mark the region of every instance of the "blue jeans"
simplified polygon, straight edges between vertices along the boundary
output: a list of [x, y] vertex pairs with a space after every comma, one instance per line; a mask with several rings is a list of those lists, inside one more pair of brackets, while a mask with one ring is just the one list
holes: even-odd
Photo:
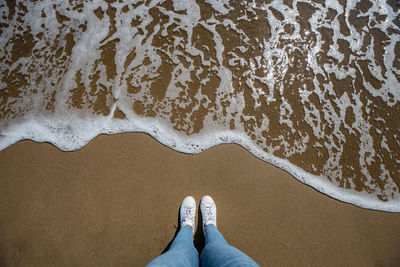
[[[222, 235], [214, 225], [209, 225], [206, 229], [206, 243], [200, 257], [201, 266], [205, 267], [234, 266], [260, 266], [245, 254], [237, 249], [229, 245]], [[163, 266], [191, 266], [195, 267], [199, 266], [199, 260], [198, 253], [193, 243], [193, 236], [192, 229], [188, 226], [182, 227], [171, 245], [169, 250], [152, 261], [147, 265], [148, 267]]]

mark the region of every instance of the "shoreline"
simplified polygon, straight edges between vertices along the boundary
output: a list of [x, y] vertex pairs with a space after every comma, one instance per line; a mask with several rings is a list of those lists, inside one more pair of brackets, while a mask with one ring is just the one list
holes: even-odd
[[[239, 132], [227, 131], [220, 131], [208, 132], [205, 128], [205, 134], [200, 134], [189, 136], [174, 131], [159, 121], [155, 122], [139, 116], [126, 121], [114, 121], [111, 113], [106, 117], [98, 118], [90, 123], [77, 117], [73, 118], [74, 124], [68, 124], [71, 120], [67, 118], [57, 117], [59, 126], [67, 121], [60, 132], [48, 127], [54, 123], [53, 118], [41, 123], [33, 119], [14, 126], [4, 131], [0, 145], [0, 149], [5, 149], [22, 140], [30, 140], [52, 144], [60, 150], [65, 152], [78, 151], [98, 137], [102, 135], [137, 134], [145, 134], [154, 139], [159, 143], [178, 153], [184, 153], [192, 155], [197, 155], [216, 146], [229, 144], [238, 145], [263, 162], [273, 165], [288, 173], [294, 178], [304, 184], [310, 186], [319, 192], [339, 201], [367, 209], [391, 212], [400, 212], [400, 200], [396, 199], [383, 202], [376, 197], [380, 192], [372, 193], [360, 192], [340, 187], [321, 175], [319, 176], [307, 172], [287, 159], [277, 157], [270, 153], [264, 151], [251, 141], [249, 137]], [[81, 125], [86, 125], [83, 129]]]

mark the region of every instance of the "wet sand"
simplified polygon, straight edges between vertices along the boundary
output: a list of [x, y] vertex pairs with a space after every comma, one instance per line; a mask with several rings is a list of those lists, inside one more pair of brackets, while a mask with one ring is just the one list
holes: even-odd
[[[20, 142], [0, 152], [0, 266], [142, 266], [161, 253], [172, 239], [176, 230], [179, 205], [185, 196], [191, 194], [198, 200], [205, 194], [213, 196], [217, 203], [219, 228], [229, 242], [255, 259], [261, 266], [274, 265], [314, 266], [396, 266], [400, 261], [400, 214], [367, 210], [332, 199], [299, 182], [283, 171], [254, 157], [237, 145], [223, 145], [212, 148], [198, 155], [189, 155], [176, 152], [162, 145], [147, 135], [130, 133], [113, 136], [99, 136], [78, 152], [62, 152], [50, 144], [39, 144], [29, 141]], [[202, 245], [200, 228], [196, 234], [198, 248]]]

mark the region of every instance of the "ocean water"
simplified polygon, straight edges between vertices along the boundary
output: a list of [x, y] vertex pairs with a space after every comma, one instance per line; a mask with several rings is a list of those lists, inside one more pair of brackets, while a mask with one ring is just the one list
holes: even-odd
[[29, 139], [39, 142], [49, 142], [66, 151], [79, 149], [98, 135], [125, 132], [145, 132], [175, 150], [188, 153], [198, 153], [212, 146], [224, 143], [238, 143], [257, 157], [287, 171], [299, 180], [334, 198], [366, 208], [400, 212], [400, 3], [396, 0], [309, 0], [230, 1], [226, 0], [124, 1], [120, 0], [70, 1], [37, 1], [0, 1], [0, 151], [20, 140]]

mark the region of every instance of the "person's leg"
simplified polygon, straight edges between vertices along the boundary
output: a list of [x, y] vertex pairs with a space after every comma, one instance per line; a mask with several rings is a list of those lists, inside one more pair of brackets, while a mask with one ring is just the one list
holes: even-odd
[[206, 195], [201, 201], [200, 207], [203, 220], [203, 228], [206, 239], [206, 245], [202, 252], [200, 259], [201, 264], [203, 267], [230, 266], [260, 266], [248, 256], [239, 250], [229, 245], [228, 243], [216, 227], [216, 206], [212, 198]]
[[239, 250], [229, 245], [222, 235], [214, 225], [208, 225], [205, 230], [206, 234], [206, 243], [205, 247], [202, 252], [201, 257], [201, 265], [204, 267], [228, 266], [232, 267], [239, 266], [245, 267], [246, 266], [260, 266], [248, 256]]
[[177, 235], [171, 245], [169, 250], [152, 261], [147, 265], [148, 267], [163, 266], [192, 266], [196, 267], [199, 266], [198, 252], [194, 246], [193, 241], [193, 231], [191, 227], [187, 226], [183, 226], [179, 231]]
[[188, 196], [183, 200], [180, 210], [180, 222], [181, 228], [178, 233], [171, 245], [169, 250], [152, 261], [146, 266], [150, 267], [161, 266], [195, 267], [199, 266], [199, 262], [198, 253], [194, 246], [193, 239], [193, 234], [195, 225], [196, 203], [194, 197]]

